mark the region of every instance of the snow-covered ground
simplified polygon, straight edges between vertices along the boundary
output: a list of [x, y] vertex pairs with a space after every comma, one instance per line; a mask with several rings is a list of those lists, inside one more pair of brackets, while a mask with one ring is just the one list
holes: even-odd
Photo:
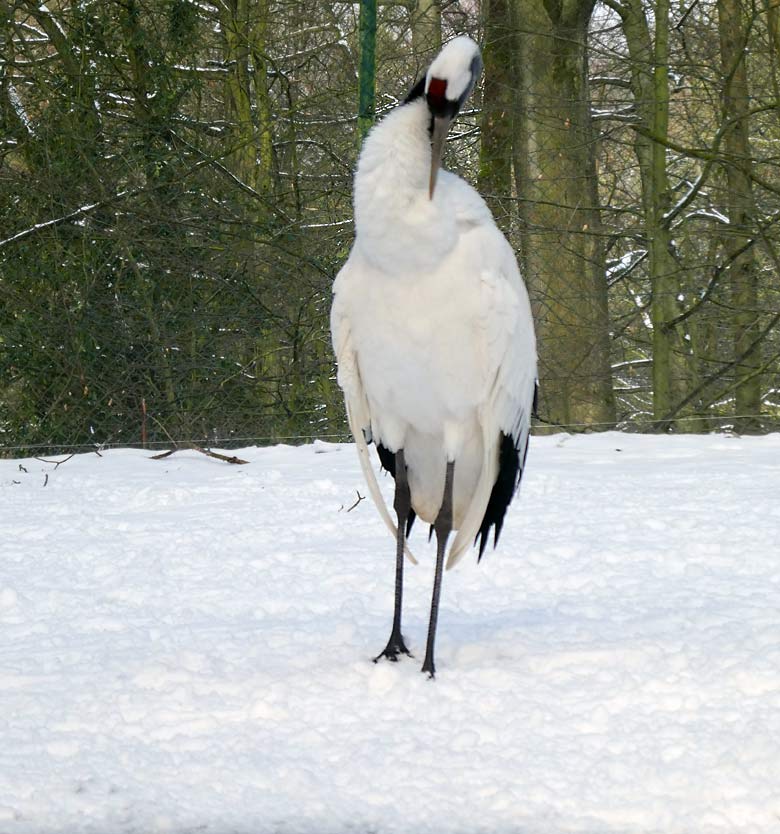
[[58, 467], [35, 460], [0, 460], [0, 830], [1, 834], [203, 832], [210, 834], [467, 834], [606, 834], [769, 834], [780, 831], [780, 435], [758, 438], [609, 435], [533, 438], [526, 476], [498, 548], [477, 565], [471, 556], [445, 576], [434, 682], [420, 673], [434, 559], [421, 524], [411, 541], [421, 565], [408, 568], [404, 629], [416, 658], [373, 665], [388, 636], [392, 606], [394, 544], [368, 499], [347, 512], [363, 487], [353, 447], [321, 444], [242, 450], [247, 466], [234, 466], [187, 451], [157, 462], [138, 449], [79, 455]]

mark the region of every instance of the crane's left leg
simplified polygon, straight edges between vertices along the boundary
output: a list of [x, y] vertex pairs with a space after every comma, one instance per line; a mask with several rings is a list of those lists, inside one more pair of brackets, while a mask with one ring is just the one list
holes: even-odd
[[373, 661], [377, 662], [382, 656], [392, 661], [397, 661], [399, 653], [412, 656], [403, 639], [401, 631], [401, 623], [403, 588], [404, 549], [408, 520], [411, 513], [411, 498], [406, 464], [403, 450], [399, 449], [395, 454], [395, 489], [394, 506], [397, 516], [397, 541], [394, 610], [393, 624], [390, 637], [386, 647]]
[[428, 633], [425, 659], [421, 671], [428, 673], [431, 678], [435, 677], [434, 649], [445, 552], [448, 537], [452, 529], [453, 515], [453, 496], [454, 462], [448, 462], [446, 470], [444, 492], [442, 504], [434, 524], [434, 528], [437, 538], [437, 555]]

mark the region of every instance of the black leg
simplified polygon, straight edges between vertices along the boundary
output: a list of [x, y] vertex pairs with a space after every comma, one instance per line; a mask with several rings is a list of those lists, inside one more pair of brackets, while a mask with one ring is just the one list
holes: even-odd
[[373, 661], [377, 662], [382, 656], [392, 661], [397, 661], [399, 653], [412, 656], [404, 642], [401, 632], [401, 624], [403, 585], [404, 546], [407, 523], [411, 510], [411, 500], [403, 449], [395, 453], [395, 487], [394, 508], [396, 512], [398, 529], [397, 536], [394, 613], [391, 634], [386, 647]]
[[446, 470], [444, 493], [441, 507], [434, 524], [437, 540], [437, 556], [425, 659], [421, 670], [428, 673], [432, 679], [435, 675], [434, 649], [445, 552], [448, 537], [452, 529], [453, 515], [453, 492], [454, 462], [448, 462]]

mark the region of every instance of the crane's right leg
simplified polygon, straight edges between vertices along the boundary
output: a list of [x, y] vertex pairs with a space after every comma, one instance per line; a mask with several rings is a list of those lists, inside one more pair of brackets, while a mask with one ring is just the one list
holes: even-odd
[[395, 453], [395, 488], [394, 507], [397, 517], [396, 571], [395, 576], [395, 594], [393, 624], [391, 634], [386, 647], [373, 661], [377, 662], [382, 656], [392, 661], [397, 661], [399, 654], [411, 655], [404, 642], [401, 632], [401, 624], [403, 585], [404, 549], [408, 521], [411, 511], [411, 499], [404, 454], [402, 448]]
[[434, 524], [434, 528], [437, 536], [437, 555], [426, 651], [425, 657], [421, 671], [427, 673], [432, 680], [435, 676], [434, 649], [445, 552], [448, 538], [452, 530], [453, 510], [454, 462], [447, 462], [443, 497], [442, 504]]

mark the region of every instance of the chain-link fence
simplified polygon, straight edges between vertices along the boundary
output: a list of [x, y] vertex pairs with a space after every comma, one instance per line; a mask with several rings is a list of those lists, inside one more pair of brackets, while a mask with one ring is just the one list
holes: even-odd
[[[348, 437], [329, 339], [330, 286], [352, 243], [351, 177], [357, 154], [358, 23], [355, 6], [306, 2], [194, 4], [182, 0], [51, 6], [16, 0], [0, 30], [0, 455], [124, 445], [156, 446], [189, 443], [222, 447]], [[723, 111], [723, 56], [714, 47], [715, 5], [703, 4], [672, 25], [666, 104], [673, 128], [652, 140], [664, 148], [662, 176], [643, 163], [641, 79], [654, 69], [629, 44], [613, 7], [598, 5], [587, 26], [549, 25], [531, 1], [509, 3], [425, 3], [424, 16], [415, 3], [380, 5], [377, 42], [377, 112], [395, 105], [430, 57], [431, 10], [440, 15], [444, 36], [466, 30], [485, 43], [486, 80], [449, 142], [448, 165], [479, 186], [519, 254], [537, 315], [543, 397], [539, 430], [771, 430], [780, 428], [779, 266], [780, 173], [772, 151], [780, 134], [774, 95], [776, 73], [774, 18], [758, 9], [749, 21], [748, 112], [736, 120], [749, 125], [750, 158], [741, 158], [727, 141], [734, 117]], [[532, 68], [561, 58], [574, 74], [567, 89]], [[735, 212], [735, 170], [746, 172], [754, 203]], [[656, 402], [660, 382], [670, 389], [667, 407]], [[667, 370], [657, 376], [663, 348]], [[758, 395], [742, 396], [755, 381]]]

